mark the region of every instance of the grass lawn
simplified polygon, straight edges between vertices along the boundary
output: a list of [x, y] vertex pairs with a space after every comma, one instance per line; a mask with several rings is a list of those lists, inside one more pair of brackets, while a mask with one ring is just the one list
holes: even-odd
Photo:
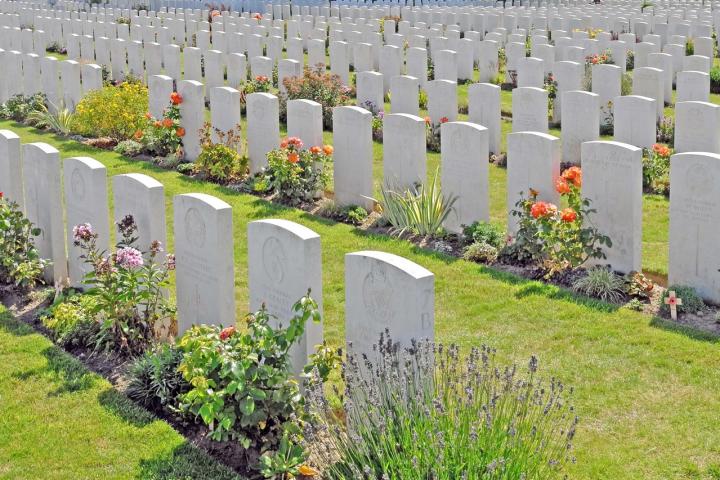
[[[247, 311], [247, 259], [246, 226], [249, 221], [268, 217], [283, 218], [303, 224], [322, 235], [325, 336], [334, 347], [344, 344], [344, 253], [361, 250], [381, 250], [401, 255], [427, 268], [436, 275], [436, 338], [443, 342], [456, 342], [465, 347], [485, 342], [498, 348], [498, 355], [524, 364], [531, 354], [539, 355], [542, 374], [556, 377], [575, 388], [574, 402], [582, 421], [576, 439], [577, 464], [571, 467], [570, 478], [593, 479], [617, 479], [720, 478], [720, 371], [719, 340], [683, 330], [635, 312], [577, 298], [551, 286], [512, 277], [472, 263], [418, 249], [404, 241], [365, 234], [349, 226], [311, 216], [301, 211], [272, 205], [257, 198], [233, 192], [106, 151], [100, 151], [10, 122], [0, 122], [0, 127], [15, 130], [24, 142], [44, 141], [60, 148], [62, 157], [91, 156], [107, 166], [109, 176], [132, 172], [147, 173], [165, 184], [168, 222], [172, 222], [172, 195], [199, 191], [221, 198], [233, 207], [235, 250], [235, 281], [239, 316]], [[37, 417], [47, 416], [46, 383], [20, 385], [9, 375], [0, 376], [0, 392], [33, 391], [43, 402], [21, 401]], [[647, 211], [648, 217], [657, 217], [667, 209], [664, 200], [649, 198], [645, 208], [656, 206], [659, 212]], [[147, 449], [125, 449], [124, 458], [127, 462], [150, 456]], [[67, 453], [68, 463], [80, 468], [100, 455], [86, 455], [74, 462], [75, 450]], [[504, 171], [493, 168], [491, 177], [494, 193], [502, 188]], [[181, 440], [168, 433], [169, 441], [154, 446], [171, 451]], [[494, 218], [503, 195], [492, 193]], [[105, 413], [93, 411], [84, 416], [88, 423]], [[97, 428], [94, 441], [108, 441], [102, 429]], [[1, 368], [17, 368], [18, 360], [3, 362]], [[45, 429], [39, 425], [26, 435], [40, 435]], [[61, 456], [67, 442], [58, 442], [56, 455]], [[57, 478], [84, 478], [85, 474], [77, 473]], [[131, 468], [118, 476], [133, 477]], [[96, 394], [87, 400], [92, 407]]]
[[154, 418], [120, 394], [104, 379], [88, 371], [76, 360], [25, 324], [16, 320], [0, 305], [0, 404], [2, 408], [0, 419], [0, 479], [39, 479], [205, 479], [241, 479], [192, 446], [165, 422]]

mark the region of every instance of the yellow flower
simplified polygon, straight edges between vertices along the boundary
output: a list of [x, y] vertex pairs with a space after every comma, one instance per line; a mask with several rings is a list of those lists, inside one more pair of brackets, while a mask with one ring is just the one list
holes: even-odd
[[298, 469], [299, 473], [305, 476], [314, 476], [319, 475], [319, 472], [315, 469], [307, 465], [303, 465]]

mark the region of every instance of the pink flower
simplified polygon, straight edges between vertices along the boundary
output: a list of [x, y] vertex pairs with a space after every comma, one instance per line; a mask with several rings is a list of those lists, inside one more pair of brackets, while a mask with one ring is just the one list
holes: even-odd
[[169, 270], [175, 270], [176, 266], [176, 262], [175, 255], [173, 254], [168, 254], [166, 257], [166, 262], [168, 271]]
[[77, 241], [87, 241], [93, 236], [93, 232], [92, 227], [89, 223], [84, 223], [73, 227], [73, 238]]
[[141, 267], [144, 263], [141, 252], [134, 248], [130, 247], [125, 247], [118, 250], [116, 254], [116, 260], [117, 264], [124, 268], [133, 269]]

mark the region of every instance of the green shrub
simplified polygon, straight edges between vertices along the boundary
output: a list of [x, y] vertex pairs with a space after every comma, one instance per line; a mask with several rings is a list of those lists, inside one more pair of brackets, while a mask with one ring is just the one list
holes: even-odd
[[189, 390], [190, 386], [184, 379], [178, 368], [183, 357], [183, 352], [171, 344], [162, 344], [137, 358], [130, 366], [127, 373], [128, 382], [126, 393], [130, 398], [147, 408], [167, 411], [178, 404], [178, 397]]
[[246, 317], [246, 328], [241, 331], [232, 326], [224, 328], [213, 325], [192, 326], [180, 339], [178, 345], [184, 355], [178, 369], [192, 388], [181, 396], [181, 410], [199, 417], [210, 428], [210, 438], [217, 441], [237, 440], [244, 448], [254, 448], [261, 454], [270, 454], [278, 448], [285, 433], [290, 434], [292, 443], [298, 442], [303, 414], [303, 397], [290, 372], [289, 350], [303, 335], [307, 321], [319, 321], [318, 305], [309, 297], [304, 297], [292, 307], [294, 314], [287, 327], [274, 329], [269, 325], [270, 316], [264, 309]]
[[467, 246], [463, 254], [463, 259], [479, 263], [491, 263], [497, 260], [499, 251], [497, 247], [484, 242], [476, 242]]
[[488, 222], [477, 221], [468, 226], [464, 226], [463, 233], [467, 240], [471, 243], [485, 243], [496, 248], [499, 248], [503, 246], [505, 239], [505, 232], [499, 227]]
[[626, 293], [630, 296], [639, 299], [647, 299], [655, 288], [655, 284], [642, 273], [633, 271], [625, 275]]
[[572, 287], [574, 291], [590, 297], [597, 298], [603, 301], [613, 303], [618, 303], [623, 299], [625, 291], [625, 283], [623, 278], [606, 268], [602, 267], [593, 267], [586, 271], [584, 276], [573, 282]]
[[38, 94], [29, 96], [25, 96], [21, 94], [15, 95], [6, 101], [0, 108], [0, 115], [2, 118], [9, 119], [21, 122], [27, 120], [32, 113], [37, 111], [41, 111], [45, 108], [47, 100], [45, 94]]
[[41, 281], [44, 269], [50, 265], [49, 261], [41, 258], [40, 254], [35, 245], [35, 238], [41, 234], [41, 230], [33, 225], [24, 215], [17, 203], [9, 200], [0, 191], [0, 283], [10, 283], [22, 288], [29, 288]]
[[[308, 394], [317, 419], [314, 430], [322, 441], [308, 441], [314, 457], [326, 462], [320, 468], [326, 480], [366, 479], [455, 479], [470, 478], [515, 479], [557, 479], [564, 478], [566, 466], [573, 462], [572, 445], [578, 419], [567, 397], [571, 391], [556, 379], [546, 382], [539, 378], [536, 357], [531, 358], [526, 371], [514, 365], [502, 366], [495, 359], [495, 350], [485, 346], [474, 348], [465, 356], [455, 344], [445, 347], [426, 341], [415, 342], [412, 349], [398, 351], [390, 339], [381, 338], [375, 355], [366, 360], [349, 354], [344, 370], [345, 388], [344, 409], [341, 422], [320, 388], [313, 388]], [[327, 444], [336, 455], [328, 456], [325, 449]]]
[[94, 308], [97, 302], [94, 296], [90, 295], [71, 294], [69, 297], [62, 297], [44, 312], [41, 316], [41, 320], [44, 326], [50, 330], [55, 341], [61, 345], [84, 346], [90, 346], [86, 341], [88, 339], [78, 333], [92, 329], [90, 325], [95, 323], [93, 315], [90, 313]]
[[633, 77], [631, 72], [625, 72], [621, 77], [621, 95], [623, 96], [632, 95], [632, 89]]
[[287, 115], [287, 100], [304, 99], [312, 100], [321, 104], [323, 109], [323, 124], [325, 129], [332, 129], [332, 109], [337, 106], [348, 105], [351, 101], [351, 89], [343, 85], [339, 76], [325, 71], [324, 67], [311, 67], [305, 67], [303, 76], [286, 78], [283, 82], [286, 92], [280, 95], [281, 118], [285, 119]]
[[[246, 174], [247, 166], [247, 158], [238, 153], [241, 146], [242, 137], [239, 125], [226, 132], [213, 128], [207, 122], [201, 132], [201, 152], [195, 162], [195, 173], [199, 173], [213, 180], [224, 183], [240, 178]], [[213, 131], [218, 138], [219, 142], [214, 142], [212, 138]]]
[[148, 110], [148, 91], [146, 87], [138, 83], [126, 81], [117, 86], [106, 86], [99, 90], [93, 90], [86, 94], [77, 105], [75, 114], [74, 129], [77, 133], [89, 137], [108, 137], [118, 142], [132, 138], [138, 130], [142, 130], [146, 120], [145, 116]]
[[117, 144], [114, 148], [115, 152], [125, 156], [133, 157], [141, 154], [145, 150], [144, 146], [140, 143], [134, 140], [123, 140]]
[[709, 72], [711, 93], [720, 93], [720, 66], [713, 66]]
[[705, 303], [693, 287], [678, 285], [670, 285], [663, 294], [660, 305], [660, 313], [664, 315], [670, 315], [670, 307], [665, 303], [665, 299], [669, 296], [669, 291], [674, 291], [677, 298], [681, 299], [682, 305], [677, 305], [677, 313], [696, 313], [704, 310], [707, 307]]
[[363, 207], [359, 206], [348, 206], [343, 209], [343, 213], [345, 216], [348, 222], [354, 225], [360, 225], [366, 220], [368, 216], [368, 212]]
[[694, 55], [694, 42], [691, 38], [686, 40], [686, 45], [685, 54], [686, 56], [690, 56]]
[[630, 71], [634, 70], [634, 51], [630, 50], [628, 50], [626, 54], [626, 70]]
[[381, 186], [381, 196], [378, 202], [381, 208], [382, 218], [392, 226], [393, 234], [400, 235], [408, 233], [424, 236], [433, 236], [442, 233], [442, 225], [450, 213], [457, 198], [452, 196], [447, 197], [442, 194], [438, 181], [438, 171], [428, 186], [422, 184], [416, 187], [408, 188], [403, 191], [396, 191], [387, 186]]

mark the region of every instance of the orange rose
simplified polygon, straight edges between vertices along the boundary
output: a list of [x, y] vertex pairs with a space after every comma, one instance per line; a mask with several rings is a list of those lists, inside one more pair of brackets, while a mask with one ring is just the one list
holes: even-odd
[[332, 155], [334, 152], [334, 147], [331, 145], [325, 145], [323, 148], [324, 153], [327, 155]]
[[222, 341], [226, 340], [234, 334], [236, 330], [234, 326], [230, 326], [226, 328], [225, 328], [221, 331], [219, 336]]
[[426, 116], [425, 118], [424, 116], [424, 120], [426, 124], [430, 124], [431, 122], [431, 118], [429, 116]]
[[177, 92], [172, 92], [170, 96], [171, 103], [174, 105], [177, 105], [181, 104], [183, 100], [181, 95]]
[[152, 117], [151, 113], [149, 112], [148, 111], [145, 115], [146, 119], [151, 119]]
[[310, 148], [310, 152], [313, 154], [320, 154], [322, 150], [321, 147], [317, 146], [314, 146]]
[[183, 127], [179, 127], [176, 131], [176, 133], [178, 137], [182, 137], [185, 136], [185, 130]]
[[562, 177], [569, 182], [573, 184], [577, 187], [580, 187], [582, 182], [582, 173], [580, 168], [575, 166], [568, 169], [563, 172]]
[[156, 121], [153, 123], [154, 127], [158, 128], [162, 125], [160, 121]]
[[548, 215], [548, 204], [544, 202], [535, 202], [531, 207], [531, 214], [535, 219]]
[[561, 213], [561, 220], [564, 222], [569, 223], [574, 222], [577, 218], [577, 213], [571, 208], [565, 208]]
[[288, 155], [288, 161], [291, 163], [298, 163], [299, 159], [299, 155], [297, 153], [293, 152], [289, 154]]
[[564, 178], [560, 177], [556, 182], [556, 191], [562, 195], [565, 194], [570, 193], [571, 191], [570, 187], [567, 182]]
[[143, 136], [143, 132], [141, 130], [137, 130], [134, 134], [134, 138], [137, 140], [140, 140]]
[[280, 148], [283, 149], [287, 148], [288, 144], [288, 140], [287, 139], [283, 139], [280, 144]]
[[173, 120], [169, 119], [170, 118], [165, 118], [162, 123], [164, 127], [169, 128], [173, 126]]

